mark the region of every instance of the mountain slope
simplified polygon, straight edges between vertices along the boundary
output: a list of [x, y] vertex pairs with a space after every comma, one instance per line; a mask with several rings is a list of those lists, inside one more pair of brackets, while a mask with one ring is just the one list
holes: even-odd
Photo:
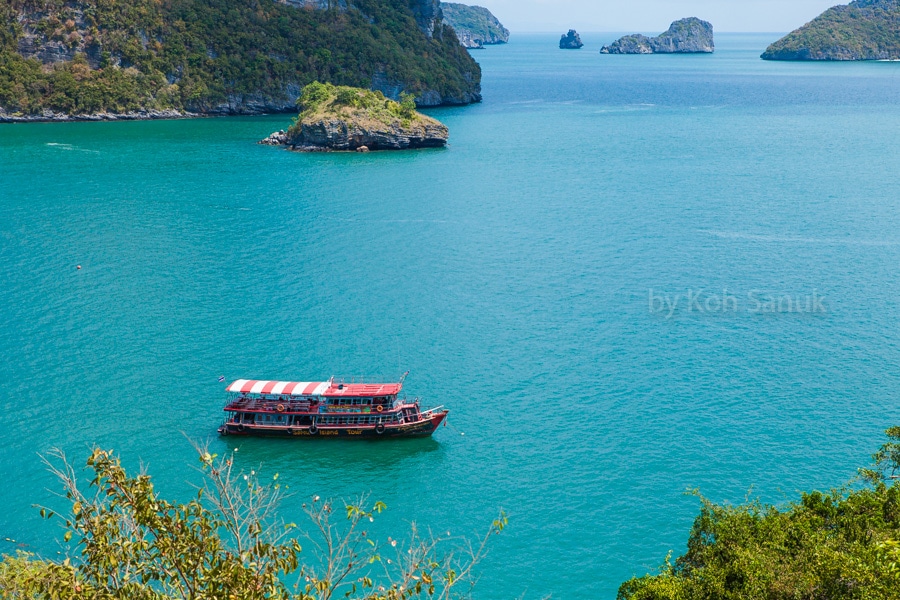
[[858, 0], [847, 5], [836, 6], [829, 9], [812, 21], [769, 46], [761, 56], [765, 60], [821, 60], [828, 61], [900, 59], [900, 0]]
[[81, 114], [172, 109], [207, 114], [231, 114], [292, 110], [301, 87], [314, 80], [379, 89], [396, 98], [402, 90], [415, 94], [420, 105], [461, 104], [480, 100], [480, 68], [461, 46], [452, 30], [442, 24], [438, 0], [354, 0], [350, 7], [344, 0], [291, 0], [291, 4], [265, 0], [0, 0], [0, 105], [2, 111], [36, 116], [48, 112]]

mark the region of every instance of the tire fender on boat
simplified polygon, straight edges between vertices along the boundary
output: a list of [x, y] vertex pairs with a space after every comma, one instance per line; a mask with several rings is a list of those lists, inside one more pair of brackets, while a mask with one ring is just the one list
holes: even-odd
[[385, 429], [385, 425], [383, 424], [378, 424], [375, 428], [375, 430], [376, 434], [381, 435], [384, 433]]
[[308, 430], [310, 435], [316, 435], [318, 431], [318, 429], [316, 425], [314, 424], [310, 426]]
[[237, 431], [240, 432], [244, 432], [245, 430], [246, 429], [244, 424], [238, 424], [237, 427]]

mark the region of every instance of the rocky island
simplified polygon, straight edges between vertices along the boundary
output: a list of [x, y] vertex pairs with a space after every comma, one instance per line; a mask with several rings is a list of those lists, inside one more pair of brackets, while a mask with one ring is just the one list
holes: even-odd
[[508, 42], [510, 33], [502, 24], [487, 8], [462, 4], [441, 2], [444, 24], [451, 26], [460, 42], [465, 47], [471, 49], [480, 49], [487, 45], [503, 44]]
[[389, 98], [399, 99], [401, 93], [413, 93], [419, 106], [480, 102], [481, 69], [459, 42], [452, 28], [444, 24], [439, 0], [271, 0], [170, 0], [94, 0], [38, 1], [0, 0], [0, 121], [140, 118], [293, 112], [301, 87], [316, 80], [379, 90]]
[[639, 34], [625, 36], [608, 46], [604, 46], [600, 52], [604, 54], [636, 54], [713, 53], [715, 49], [713, 27], [711, 23], [692, 17], [673, 22], [668, 30], [659, 36], [655, 37], [649, 37]]
[[567, 34], [562, 35], [560, 40], [559, 47], [561, 49], [581, 49], [584, 45], [581, 40], [580, 36], [574, 29], [570, 29]]
[[284, 145], [293, 150], [308, 151], [345, 151], [394, 150], [445, 146], [449, 135], [447, 127], [438, 121], [416, 111], [412, 95], [404, 95], [401, 102], [390, 100], [378, 91], [315, 82], [303, 88], [299, 103], [302, 112], [288, 130], [274, 133], [259, 143], [271, 145]]
[[858, 0], [846, 5], [836, 6], [827, 10], [810, 22], [770, 45], [760, 57], [765, 60], [820, 61], [900, 60], [900, 0]]

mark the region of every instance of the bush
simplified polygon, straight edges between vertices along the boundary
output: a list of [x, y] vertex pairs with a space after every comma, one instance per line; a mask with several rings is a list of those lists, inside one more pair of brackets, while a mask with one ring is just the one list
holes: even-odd
[[[70, 502], [69, 513], [61, 517], [44, 507], [40, 513], [47, 518], [60, 518], [66, 528], [64, 542], [73, 542], [77, 553], [59, 562], [24, 553], [4, 557], [0, 565], [0, 587], [4, 598], [70, 600], [132, 599], [139, 600], [192, 599], [215, 600], [323, 600], [339, 596], [372, 600], [398, 600], [414, 598], [452, 598], [472, 584], [473, 568], [484, 555], [490, 534], [499, 533], [508, 522], [502, 513], [470, 553], [438, 555], [446, 540], [419, 537], [414, 525], [408, 544], [397, 547], [396, 560], [382, 559], [380, 547], [362, 527], [386, 508], [381, 502], [340, 505], [314, 497], [303, 507], [312, 524], [309, 540], [320, 550], [309, 564], [302, 564], [297, 525], [280, 521], [274, 512], [283, 492], [276, 473], [271, 482], [263, 485], [254, 471], [248, 475], [234, 472], [232, 459], [222, 460], [200, 448], [199, 456], [206, 483], [188, 503], [173, 503], [158, 497], [148, 475], [129, 476], [113, 453], [96, 448], [86, 463], [93, 472], [89, 493], [82, 493], [74, 470], [60, 453], [50, 468], [62, 482], [65, 497]], [[287, 577], [293, 576], [298, 584], [290, 586]]]
[[799, 501], [780, 508], [755, 502], [740, 506], [717, 505], [701, 497], [701, 509], [690, 533], [687, 552], [671, 564], [668, 558], [658, 574], [631, 579], [621, 585], [618, 600], [769, 600], [773, 599], [882, 600], [896, 599], [900, 593], [900, 485], [891, 478], [900, 465], [900, 427], [887, 430], [889, 441], [874, 456], [875, 468], [860, 470], [863, 487], [846, 487], [826, 493], [814, 492], [803, 494]]

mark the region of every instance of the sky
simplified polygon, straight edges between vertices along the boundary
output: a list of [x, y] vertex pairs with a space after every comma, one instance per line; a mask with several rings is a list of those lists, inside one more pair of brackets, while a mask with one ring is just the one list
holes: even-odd
[[585, 32], [622, 32], [659, 33], [667, 29], [671, 22], [684, 17], [697, 17], [711, 22], [717, 32], [788, 32], [806, 23], [831, 6], [848, 2], [840, 0], [453, 0], [488, 7], [511, 32], [544, 32], [563, 33], [570, 28]]

